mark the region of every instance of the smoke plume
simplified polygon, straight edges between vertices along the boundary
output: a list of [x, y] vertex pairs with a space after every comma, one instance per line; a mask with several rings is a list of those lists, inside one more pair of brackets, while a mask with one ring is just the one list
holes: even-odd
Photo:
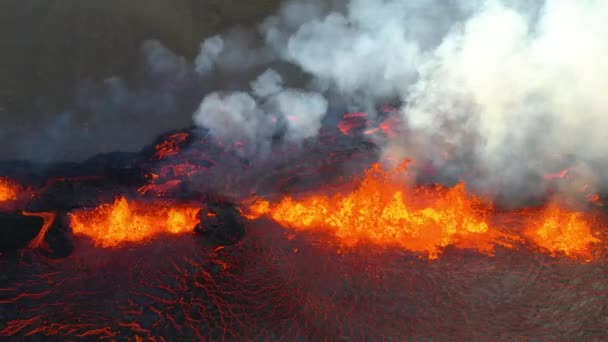
[[[327, 105], [323, 98], [339, 98], [344, 102], [372, 108], [385, 100], [397, 98], [402, 100], [403, 136], [386, 142], [386, 152], [433, 163], [443, 181], [465, 179], [477, 191], [498, 194], [512, 204], [542, 194], [547, 190], [546, 174], [568, 167], [573, 181], [559, 191], [567, 193], [592, 188], [606, 182], [604, 170], [608, 164], [607, 146], [608, 100], [602, 93], [608, 86], [608, 59], [601, 58], [608, 53], [608, 3], [600, 0], [571, 1], [567, 0], [538, 1], [492, 0], [462, 1], [351, 0], [328, 2], [288, 2], [277, 15], [267, 19], [259, 26], [265, 47], [248, 50], [235, 42], [219, 44], [217, 36], [203, 44], [196, 68], [206, 70], [226, 52], [227, 45], [238, 46], [239, 56], [264, 52], [265, 62], [284, 63], [297, 67], [310, 78], [305, 91], [287, 90], [274, 70], [259, 77], [248, 92], [227, 95], [211, 94], [205, 98], [195, 116], [195, 123], [211, 128], [220, 136], [240, 136], [266, 144], [273, 133], [268, 117], [298, 116], [298, 120], [288, 120], [288, 135], [295, 139], [311, 137], [317, 130]], [[220, 114], [217, 107], [233, 114]], [[242, 65], [251, 66], [251, 62], [243, 60]]]

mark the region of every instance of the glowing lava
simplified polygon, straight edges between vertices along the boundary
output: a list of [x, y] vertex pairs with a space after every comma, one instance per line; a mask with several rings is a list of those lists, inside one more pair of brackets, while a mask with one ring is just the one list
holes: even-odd
[[589, 246], [601, 242], [601, 240], [593, 235], [590, 220], [581, 212], [570, 212], [560, 208], [556, 204], [551, 204], [543, 211], [538, 215], [529, 219], [524, 232], [527, 237], [539, 246], [549, 251], [552, 255], [563, 254], [570, 257], [579, 258], [583, 258], [589, 262], [593, 257]]
[[180, 147], [188, 138], [188, 133], [176, 133], [168, 137], [165, 140], [155, 146], [156, 154], [157, 159], [163, 159], [167, 157], [172, 156], [179, 154], [181, 147]]
[[367, 241], [375, 244], [399, 246], [412, 251], [427, 253], [430, 259], [437, 258], [443, 246], [454, 245], [461, 248], [474, 248], [485, 253], [492, 254], [496, 243], [510, 245], [507, 241], [509, 236], [490, 226], [487, 219], [492, 207], [478, 198], [467, 194], [462, 184], [450, 189], [439, 187], [410, 189], [401, 185], [392, 176], [400, 170], [386, 172], [376, 163], [366, 174], [360, 186], [351, 193], [345, 194], [311, 196], [299, 201], [287, 196], [274, 206], [263, 200], [258, 200], [248, 208], [248, 217], [253, 218], [266, 214], [282, 225], [298, 230], [322, 229], [335, 235], [341, 242], [351, 245]]
[[21, 213], [25, 216], [34, 216], [39, 217], [43, 219], [43, 225], [36, 237], [29, 242], [28, 247], [33, 249], [42, 247], [44, 240], [46, 234], [54, 222], [56, 218], [56, 213], [52, 212], [42, 212], [38, 213], [30, 212], [25, 212], [25, 211]]
[[200, 208], [196, 206], [180, 205], [167, 205], [167, 203], [135, 202], [130, 202], [124, 197], [120, 197], [110, 204], [103, 204], [93, 209], [77, 211], [69, 214], [70, 224], [75, 234], [85, 235], [91, 238], [97, 246], [106, 247], [116, 246], [123, 242], [139, 242], [148, 240], [155, 235], [162, 233], [177, 234], [192, 231], [199, 222], [198, 216]]
[[251, 220], [266, 214], [282, 226], [301, 231], [321, 230], [335, 235], [340, 242], [350, 245], [365, 242], [386, 246], [397, 246], [408, 250], [427, 254], [430, 259], [437, 258], [445, 246], [452, 245], [459, 248], [471, 248], [492, 255], [497, 244], [513, 249], [526, 238], [554, 255], [561, 254], [575, 258], [583, 256], [590, 261], [592, 245], [601, 241], [592, 235], [590, 221], [584, 213], [568, 211], [553, 204], [540, 212], [514, 212], [506, 214], [520, 224], [520, 228], [496, 223], [493, 207], [489, 202], [466, 192], [464, 184], [459, 184], [451, 188], [437, 186], [409, 188], [396, 181], [397, 169], [387, 173], [377, 164], [366, 172], [363, 180], [357, 189], [349, 193], [332, 195], [314, 195], [298, 200], [286, 196], [276, 204], [260, 199], [254, 201], [247, 206], [244, 214]]
[[17, 200], [20, 192], [20, 186], [16, 183], [9, 179], [5, 177], [0, 177], [0, 202], [6, 202], [13, 201]]

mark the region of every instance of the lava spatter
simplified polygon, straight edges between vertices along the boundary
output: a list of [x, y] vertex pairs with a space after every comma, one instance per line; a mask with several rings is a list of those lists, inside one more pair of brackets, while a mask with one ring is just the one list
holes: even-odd
[[95, 208], [76, 211], [69, 214], [70, 224], [75, 234], [88, 236], [100, 247], [113, 247], [125, 242], [138, 242], [145, 241], [160, 233], [176, 234], [193, 231], [194, 227], [199, 223], [198, 214], [201, 209], [197, 206], [158, 202], [130, 201], [123, 197], [119, 197], [113, 203], [101, 205]]
[[379, 164], [375, 164], [366, 172], [363, 180], [356, 190], [349, 193], [332, 195], [314, 195], [298, 200], [287, 196], [274, 206], [263, 200], [256, 201], [248, 207], [246, 215], [251, 218], [266, 214], [280, 224], [300, 231], [320, 229], [332, 233], [342, 242], [348, 245], [353, 245], [364, 242], [390, 246], [399, 246], [412, 251], [426, 253], [431, 260], [437, 258], [442, 248], [449, 245], [453, 245], [463, 248], [473, 248], [485, 253], [492, 254], [496, 243], [502, 242], [508, 244], [508, 235], [501, 232], [488, 223], [488, 215], [491, 211], [491, 205], [467, 193], [463, 184], [450, 188], [439, 187], [410, 189], [399, 184], [394, 176], [401, 171], [401, 167], [387, 173]]
[[549, 206], [543, 211], [524, 211], [507, 213], [510, 219], [517, 222], [516, 226], [503, 224], [493, 218], [497, 215], [491, 202], [468, 193], [463, 183], [453, 187], [429, 186], [407, 187], [396, 181], [397, 175], [404, 168], [386, 171], [377, 163], [367, 170], [363, 179], [354, 191], [332, 195], [316, 194], [297, 199], [288, 196], [275, 203], [262, 199], [246, 201], [244, 215], [251, 220], [266, 215], [283, 226], [298, 231], [322, 231], [331, 233], [343, 244], [354, 245], [366, 242], [383, 246], [395, 246], [427, 255], [429, 259], [436, 259], [445, 247], [450, 246], [466, 249], [474, 249], [482, 253], [492, 255], [497, 244], [508, 248], [517, 248], [525, 241], [529, 241], [554, 255], [563, 255], [573, 258], [582, 258], [591, 261], [593, 246], [602, 241], [591, 233], [592, 225], [587, 214], [568, 210], [554, 205]]

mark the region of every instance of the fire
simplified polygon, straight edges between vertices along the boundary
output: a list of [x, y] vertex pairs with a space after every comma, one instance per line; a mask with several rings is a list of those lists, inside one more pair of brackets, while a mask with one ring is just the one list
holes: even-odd
[[130, 202], [124, 197], [120, 197], [110, 204], [103, 204], [93, 209], [77, 211], [69, 214], [70, 224], [75, 234], [85, 235], [93, 239], [97, 246], [106, 247], [113, 247], [125, 242], [138, 242], [145, 241], [160, 233], [178, 234], [191, 231], [199, 222], [198, 216], [200, 208], [196, 206], [181, 205], [177, 206], [168, 206], [164, 203], [139, 202], [135, 201]]
[[398, 183], [395, 177], [400, 169], [386, 172], [377, 164], [368, 170], [358, 188], [346, 194], [308, 196], [298, 200], [287, 196], [274, 205], [260, 198], [246, 205], [245, 216], [251, 220], [266, 215], [283, 226], [299, 231], [319, 230], [333, 234], [340, 242], [350, 245], [366, 242], [386, 246], [395, 246], [428, 255], [429, 259], [437, 258], [445, 246], [452, 245], [459, 248], [472, 248], [489, 255], [493, 254], [496, 244], [515, 249], [517, 243], [528, 240], [548, 251], [553, 255], [561, 254], [574, 258], [584, 257], [587, 261], [591, 260], [591, 246], [601, 241], [591, 233], [592, 225], [585, 213], [571, 211], [552, 205], [539, 212], [513, 212], [506, 214], [517, 222], [525, 222], [524, 226], [519, 228], [506, 224], [501, 224], [490, 202], [467, 193], [464, 183], [450, 188], [437, 186], [408, 188]]
[[17, 200], [20, 192], [20, 186], [13, 181], [5, 177], [0, 177], [0, 202], [6, 202], [13, 201]]
[[527, 237], [539, 246], [549, 251], [553, 256], [562, 253], [568, 256], [576, 258], [583, 258], [589, 261], [592, 259], [591, 251], [589, 247], [594, 244], [599, 243], [601, 240], [593, 235], [591, 225], [589, 221], [582, 212], [572, 212], [562, 209], [555, 204], [551, 204], [542, 212], [537, 216], [529, 219], [524, 232]]
[[352, 245], [362, 242], [370, 242], [376, 244], [398, 246], [412, 251], [426, 253], [430, 259], [437, 258], [444, 246], [453, 245], [463, 248], [473, 248], [488, 254], [492, 254], [496, 243], [506, 244], [509, 237], [490, 225], [488, 221], [488, 215], [491, 211], [491, 206], [480, 199], [467, 194], [463, 183], [451, 189], [439, 187], [409, 189], [400, 185], [394, 178], [399, 169], [387, 173], [376, 163], [366, 174], [360, 186], [352, 192], [345, 194], [311, 196], [298, 201], [290, 197], [285, 197], [275, 206], [264, 200], [255, 201], [248, 209], [248, 218], [254, 218], [267, 214], [278, 223], [296, 230], [306, 230], [321, 229], [334, 235], [342, 242], [348, 245]]

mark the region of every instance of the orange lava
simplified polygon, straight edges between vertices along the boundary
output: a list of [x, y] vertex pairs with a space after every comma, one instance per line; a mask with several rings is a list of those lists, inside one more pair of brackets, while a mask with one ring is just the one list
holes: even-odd
[[17, 200], [20, 192], [20, 186], [13, 181], [5, 177], [0, 177], [0, 202], [6, 202], [13, 201]]
[[30, 212], [25, 212], [25, 211], [21, 213], [25, 216], [36, 216], [42, 218], [44, 221], [43, 225], [40, 231], [34, 239], [29, 242], [28, 247], [33, 249], [42, 247], [46, 233], [47, 233], [56, 218], [56, 213], [52, 212], [42, 212], [38, 213]]
[[166, 138], [168, 139], [160, 143], [155, 146], [156, 154], [157, 159], [163, 159], [167, 157], [172, 156], [179, 154], [181, 149], [180, 145], [186, 141], [188, 137], [188, 133], [176, 133]]
[[75, 234], [84, 235], [90, 237], [98, 247], [113, 247], [125, 242], [140, 242], [149, 240], [154, 236], [161, 233], [178, 234], [192, 231], [199, 222], [198, 214], [200, 210], [199, 206], [185, 205], [169, 205], [159, 202], [128, 201], [125, 197], [120, 197], [110, 204], [103, 204], [93, 209], [77, 211], [69, 214], [70, 224]]
[[397, 182], [394, 176], [401, 170], [385, 171], [377, 164], [367, 171], [359, 187], [352, 192], [345, 194], [310, 196], [299, 201], [287, 196], [274, 206], [264, 200], [258, 200], [248, 207], [247, 214], [248, 218], [255, 218], [266, 214], [281, 225], [297, 230], [314, 230], [319, 229], [332, 233], [342, 242], [348, 245], [352, 245], [362, 242], [370, 242], [375, 244], [401, 247], [412, 251], [426, 253], [431, 260], [437, 258], [444, 246], [453, 245], [462, 248], [473, 248], [488, 254], [492, 254], [496, 243], [512, 246], [508, 241], [510, 237], [488, 224], [488, 216], [491, 212], [491, 206], [479, 198], [467, 194], [463, 183], [451, 189], [439, 187], [408, 189]]
[[451, 245], [460, 248], [470, 248], [489, 255], [493, 254], [496, 245], [514, 248], [526, 239], [555, 255], [560, 254], [575, 258], [583, 256], [590, 261], [592, 245], [601, 241], [592, 235], [590, 219], [583, 213], [561, 209], [556, 205], [549, 206], [546, 210], [534, 213], [513, 212], [508, 214], [518, 222], [525, 222], [523, 228], [497, 224], [491, 203], [468, 193], [462, 183], [451, 188], [439, 187], [406, 187], [395, 180], [400, 168], [387, 172], [376, 164], [366, 172], [361, 184], [353, 191], [345, 194], [325, 195], [312, 195], [298, 200], [287, 196], [274, 205], [262, 198], [250, 202], [244, 211], [247, 218], [253, 219], [266, 215], [283, 226], [299, 231], [323, 231], [335, 235], [340, 242], [350, 245], [366, 242], [384, 246], [395, 246], [428, 255], [429, 259], [437, 259], [444, 247]]
[[534, 217], [529, 218], [524, 231], [524, 235], [529, 239], [542, 248], [548, 250], [552, 255], [563, 254], [570, 257], [577, 258], [582, 258], [588, 261], [593, 259], [590, 246], [601, 242], [600, 238], [595, 237], [592, 231], [592, 222], [587, 218], [583, 212], [574, 212], [565, 210], [552, 203], [543, 211]]

